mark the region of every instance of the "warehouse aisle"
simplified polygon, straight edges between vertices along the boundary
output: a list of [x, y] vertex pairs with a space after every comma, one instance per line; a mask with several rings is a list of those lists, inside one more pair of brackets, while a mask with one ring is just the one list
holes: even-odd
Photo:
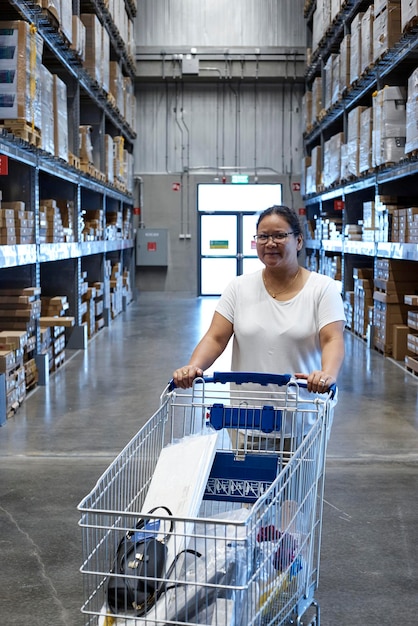
[[[183, 298], [176, 295], [145, 293], [90, 343], [87, 351], [75, 353], [51, 379], [48, 388], [39, 388], [29, 397], [17, 416], [0, 429], [0, 559], [0, 613], [5, 626], [81, 626], [81, 554], [77, 504], [89, 491], [103, 470], [158, 406], [159, 395], [175, 367], [187, 361], [191, 348], [207, 327], [216, 300]], [[336, 410], [328, 457], [320, 588], [321, 626], [342, 625], [392, 626], [396, 623], [413, 626], [417, 623], [418, 504], [417, 493], [418, 446], [417, 379], [410, 376], [394, 363], [367, 349], [364, 343], [347, 332], [346, 338], [347, 356], [340, 382], [340, 400]], [[218, 369], [228, 368], [227, 355], [218, 365]]]

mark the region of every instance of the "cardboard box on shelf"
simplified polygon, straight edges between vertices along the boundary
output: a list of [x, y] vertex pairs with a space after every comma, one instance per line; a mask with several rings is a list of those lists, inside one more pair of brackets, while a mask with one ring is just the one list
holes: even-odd
[[0, 119], [21, 121], [34, 125], [38, 130], [41, 126], [41, 82], [37, 79], [41, 72], [43, 44], [43, 38], [25, 21], [0, 21]]
[[340, 180], [341, 168], [341, 146], [344, 142], [344, 133], [338, 133], [330, 138], [329, 140], [324, 143], [323, 172], [323, 184], [327, 187]]
[[361, 74], [361, 21], [364, 14], [363, 12], [358, 12], [351, 23], [350, 52], [350, 84], [352, 84], [360, 78]]
[[414, 24], [418, 15], [418, 0], [401, 0], [401, 25], [402, 31], [406, 31], [409, 26]]
[[361, 45], [360, 74], [361, 75], [366, 72], [373, 62], [373, 34], [374, 12], [374, 5], [372, 3], [363, 15], [361, 22], [361, 35], [360, 39]]
[[95, 81], [100, 85], [102, 84], [102, 67], [103, 51], [102, 26], [98, 18], [95, 14], [81, 13], [80, 18], [85, 27], [85, 57], [83, 65], [86, 70]]
[[85, 58], [86, 40], [86, 28], [80, 18], [76, 15], [72, 15], [72, 42], [70, 47], [76, 54], [80, 60], [84, 62]]
[[53, 99], [54, 121], [54, 142], [55, 156], [68, 162], [68, 121], [67, 98], [67, 86], [55, 73], [53, 76]]
[[375, 6], [375, 16], [373, 26], [373, 48], [372, 61], [374, 62], [378, 60], [392, 48], [399, 40], [401, 36], [401, 14], [400, 3], [396, 4], [392, 2], [387, 2], [385, 8], [376, 16], [376, 3]]
[[322, 77], [315, 77], [312, 84], [312, 114], [314, 123], [317, 120], [323, 109], [322, 86]]
[[350, 85], [350, 46], [351, 36], [348, 34], [343, 37], [340, 46], [340, 60], [339, 83], [339, 94], [343, 94], [346, 90], [348, 85]]

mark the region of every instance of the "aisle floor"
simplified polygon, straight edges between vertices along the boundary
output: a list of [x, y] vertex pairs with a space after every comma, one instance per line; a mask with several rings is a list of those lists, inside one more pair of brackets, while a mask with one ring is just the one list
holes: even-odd
[[[87, 350], [67, 354], [67, 363], [51, 377], [49, 385], [32, 392], [17, 414], [0, 429], [1, 498], [0, 503], [0, 614], [6, 626], [81, 626], [85, 623], [80, 608], [82, 602], [81, 561], [81, 536], [77, 503], [89, 492], [104, 469], [158, 407], [159, 397], [174, 368], [187, 362], [191, 349], [207, 327], [216, 301], [165, 294], [144, 293], [90, 343]], [[328, 451], [320, 584], [317, 596], [321, 606], [321, 625], [414, 626], [418, 623], [418, 419], [417, 402], [418, 380], [389, 359], [372, 350], [350, 333], [346, 333], [346, 359], [339, 384], [340, 394]], [[217, 363], [217, 369], [228, 369], [228, 353]]]

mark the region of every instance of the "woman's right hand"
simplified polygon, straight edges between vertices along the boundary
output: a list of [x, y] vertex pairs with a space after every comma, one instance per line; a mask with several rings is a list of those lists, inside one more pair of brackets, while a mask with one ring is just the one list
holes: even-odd
[[176, 387], [184, 389], [191, 387], [195, 378], [203, 376], [203, 372], [202, 369], [196, 366], [189, 364], [175, 370], [173, 374], [173, 380]]

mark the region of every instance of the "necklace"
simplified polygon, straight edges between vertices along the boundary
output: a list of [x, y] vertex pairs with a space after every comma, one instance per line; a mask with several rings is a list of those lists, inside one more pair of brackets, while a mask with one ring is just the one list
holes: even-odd
[[293, 285], [300, 273], [300, 267], [299, 267], [295, 275], [285, 289], [272, 293], [268, 287], [266, 281], [265, 274], [265, 270], [263, 270], [262, 274], [264, 285], [266, 289], [270, 296], [274, 299], [279, 295], [289, 290], [292, 285]]

